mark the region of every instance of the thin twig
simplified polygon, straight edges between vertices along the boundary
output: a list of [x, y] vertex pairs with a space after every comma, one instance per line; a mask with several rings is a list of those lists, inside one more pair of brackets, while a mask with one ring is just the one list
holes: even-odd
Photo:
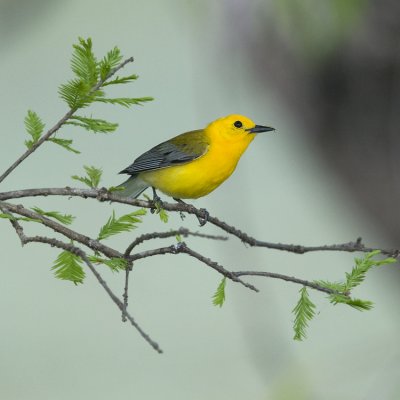
[[197, 232], [193, 232], [186, 228], [182, 227], [178, 229], [166, 232], [154, 232], [140, 235], [128, 246], [125, 252], [125, 256], [128, 256], [136, 246], [148, 240], [156, 239], [167, 238], [179, 235], [186, 237], [190, 236], [203, 238], [215, 240], [221, 240], [225, 241], [229, 238], [225, 236], [204, 234]]
[[213, 261], [209, 258], [205, 257], [199, 253], [196, 252], [190, 248], [185, 245], [182, 249], [182, 252], [187, 254], [195, 258], [214, 269], [229, 279], [236, 282], [240, 283], [244, 286], [256, 292], [260, 291], [254, 286], [248, 283], [241, 280], [232, 272], [227, 270], [219, 264], [217, 262]]
[[143, 338], [159, 353], [163, 352], [161, 348], [159, 347], [158, 343], [151, 339], [149, 335], [145, 332], [142, 329], [134, 319], [127, 311], [124, 306], [124, 304], [111, 290], [93, 265], [87, 257], [86, 254], [81, 255], [82, 260], [86, 263], [93, 273], [98, 281], [103, 287], [107, 292], [111, 298], [118, 307], [123, 314], [131, 323], [138, 331]]
[[231, 280], [237, 282], [250, 289], [257, 292], [259, 291], [256, 287], [248, 283], [241, 280], [233, 273], [226, 269], [222, 266], [216, 262], [196, 252], [190, 248], [184, 242], [180, 242], [176, 244], [166, 247], [157, 248], [157, 249], [148, 250], [138, 253], [129, 256], [129, 260], [134, 261], [141, 259], [158, 255], [173, 254], [177, 254], [184, 253], [189, 255], [197, 259], [203, 263], [207, 265], [226, 277]]
[[[43, 135], [41, 136], [39, 140], [28, 149], [0, 176], [0, 183], [20, 164], [55, 133], [71, 118], [78, 109], [79, 108], [71, 108], [58, 122]], [[133, 57], [130, 57], [109, 72], [109, 73], [104, 79], [100, 79], [93, 87], [88, 93], [88, 97], [89, 96], [96, 91], [111, 77], [128, 63], [134, 61]]]
[[231, 272], [236, 276], [260, 276], [282, 280], [295, 283], [300, 285], [309, 287], [318, 291], [323, 292], [327, 294], [338, 294], [345, 295], [345, 293], [341, 292], [322, 286], [310, 281], [304, 280], [289, 276], [281, 274], [269, 272], [261, 271], [239, 271], [235, 272]]
[[133, 264], [132, 261], [128, 261], [126, 266], [125, 273], [125, 283], [123, 295], [123, 300], [122, 321], [126, 323], [126, 312], [128, 305], [128, 300], [129, 294], [128, 296], [129, 280], [129, 276], [132, 269]]

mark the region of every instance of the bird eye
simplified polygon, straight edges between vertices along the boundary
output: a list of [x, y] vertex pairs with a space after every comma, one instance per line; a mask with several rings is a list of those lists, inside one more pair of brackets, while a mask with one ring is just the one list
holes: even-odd
[[236, 121], [235, 123], [234, 121], [234, 126], [237, 128], [241, 128], [243, 125], [241, 121]]

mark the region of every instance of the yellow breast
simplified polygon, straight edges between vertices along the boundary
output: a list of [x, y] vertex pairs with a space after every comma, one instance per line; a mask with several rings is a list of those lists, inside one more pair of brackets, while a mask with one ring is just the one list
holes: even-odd
[[172, 197], [184, 199], [191, 198], [198, 198], [206, 195], [215, 189], [229, 177], [234, 171], [241, 156], [255, 136], [249, 134], [232, 137], [223, 135], [211, 125], [204, 130], [210, 139], [210, 144], [206, 153], [197, 159], [181, 165], [166, 167], [158, 170], [142, 172], [139, 177], [155, 188]]

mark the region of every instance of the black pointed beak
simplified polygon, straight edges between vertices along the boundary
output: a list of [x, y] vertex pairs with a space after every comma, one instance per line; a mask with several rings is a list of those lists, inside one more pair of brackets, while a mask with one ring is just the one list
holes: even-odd
[[260, 125], [256, 125], [252, 128], [246, 130], [250, 133], [257, 133], [273, 131], [276, 129], [274, 128]]

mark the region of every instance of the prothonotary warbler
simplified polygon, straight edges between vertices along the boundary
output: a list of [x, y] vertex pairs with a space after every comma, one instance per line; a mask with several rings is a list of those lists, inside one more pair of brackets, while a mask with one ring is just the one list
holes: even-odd
[[129, 166], [120, 172], [131, 175], [129, 179], [120, 185], [124, 187], [121, 195], [133, 198], [138, 197], [147, 187], [152, 187], [155, 195], [155, 188], [175, 199], [195, 199], [207, 195], [215, 189], [229, 177], [235, 169], [241, 156], [258, 133], [271, 131], [275, 128], [258, 125], [245, 116], [233, 114], [216, 120], [203, 129], [184, 133], [166, 141], [154, 147], [140, 156]]

